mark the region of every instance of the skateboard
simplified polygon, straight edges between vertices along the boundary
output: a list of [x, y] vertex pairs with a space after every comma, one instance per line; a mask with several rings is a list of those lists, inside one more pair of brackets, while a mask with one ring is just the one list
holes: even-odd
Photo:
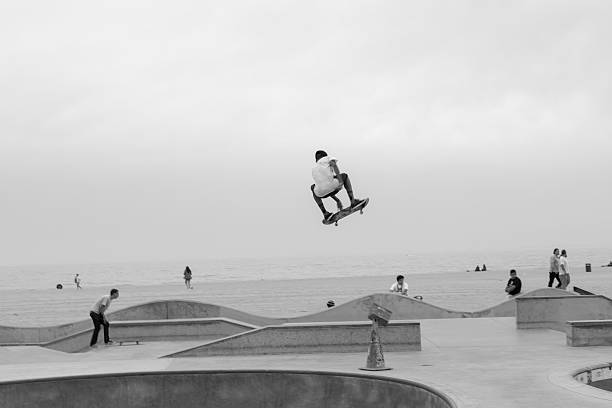
[[120, 346], [129, 343], [136, 345], [140, 345], [141, 344], [141, 340], [139, 339], [123, 339], [121, 340], [117, 340], [114, 342]]
[[349, 207], [341, 210], [335, 213], [327, 220], [324, 219], [322, 222], [323, 224], [328, 225], [333, 224], [338, 225], [338, 221], [358, 211], [363, 215], [363, 209], [367, 206], [369, 202], [369, 198], [365, 198], [361, 203], [353, 207]]

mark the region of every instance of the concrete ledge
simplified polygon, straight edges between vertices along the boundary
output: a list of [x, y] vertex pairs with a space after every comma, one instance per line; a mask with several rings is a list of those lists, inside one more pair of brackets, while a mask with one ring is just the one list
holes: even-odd
[[[194, 339], [211, 340], [221, 338], [257, 328], [255, 326], [224, 318], [204, 318], [198, 319], [152, 320], [124, 321], [111, 322], [111, 338], [117, 341], [126, 338], [137, 338], [144, 341], [160, 341]], [[50, 342], [38, 345], [55, 350], [67, 352], [79, 352], [87, 349], [94, 329], [90, 328]], [[102, 333], [98, 336], [101, 340]]]
[[604, 296], [598, 295], [569, 295], [567, 296], [546, 296], [524, 297], [516, 298], [516, 323], [518, 329], [545, 328], [566, 332], [566, 321], [583, 320], [589, 320], [612, 319], [612, 300]]
[[[370, 343], [371, 321], [361, 322], [305, 323], [295, 323], [265, 327], [204, 344], [200, 346], [169, 355], [164, 357], [196, 357], [216, 355], [238, 355], [300, 353], [319, 353], [366, 352]], [[383, 350], [390, 351], [421, 350], [421, 342], [420, 323], [409, 321], [391, 321], [388, 325], [379, 329]]]
[[398, 401], [404, 406], [440, 408], [457, 408], [457, 404], [448, 396], [430, 386], [413, 381], [384, 377], [345, 373], [267, 370], [235, 371], [175, 371], [124, 373], [105, 375], [81, 376], [0, 383], [0, 407], [45, 407], [49, 408], [80, 407], [135, 407], [168, 408], [266, 407], [273, 408], [299, 407], [306, 408], [332, 408], [343, 407], [362, 408], [374, 406], [381, 408], [397, 407]]
[[568, 321], [566, 324], [566, 342], [568, 346], [576, 347], [591, 346], [612, 346], [612, 320], [580, 320], [578, 321]]

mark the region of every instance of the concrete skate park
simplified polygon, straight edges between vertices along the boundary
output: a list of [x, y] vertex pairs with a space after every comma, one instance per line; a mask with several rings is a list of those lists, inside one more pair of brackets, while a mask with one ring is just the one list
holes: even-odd
[[[222, 306], [190, 301], [168, 300], [145, 303], [110, 313], [111, 337], [116, 341], [138, 340], [140, 344], [130, 343], [88, 349], [92, 328], [89, 320], [48, 327], [0, 327], [0, 407], [79, 407], [83, 406], [148, 407], [231, 407], [254, 406], [279, 407], [403, 407], [515, 407], [519, 406], [562, 407], [608, 407], [612, 402], [612, 366], [608, 363], [612, 347], [612, 300], [602, 295], [584, 295], [545, 287], [479, 311], [464, 312], [446, 309], [409, 297], [388, 293], [365, 296], [314, 314], [290, 318], [269, 318]], [[369, 313], [376, 304], [392, 312], [388, 325], [379, 328], [386, 371], [363, 371], [371, 344]]]

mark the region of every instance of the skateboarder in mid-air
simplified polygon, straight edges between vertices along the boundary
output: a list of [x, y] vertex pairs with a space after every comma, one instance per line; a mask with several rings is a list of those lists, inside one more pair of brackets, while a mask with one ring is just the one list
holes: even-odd
[[323, 213], [324, 221], [329, 220], [334, 214], [326, 210], [322, 200], [325, 198], [331, 197], [337, 204], [338, 211], [343, 210], [342, 202], [336, 196], [344, 186], [350, 200], [350, 206], [355, 207], [365, 202], [354, 197], [351, 183], [348, 174], [344, 173], [340, 173], [336, 159], [327, 155], [326, 151], [320, 150], [315, 153], [316, 166], [312, 169], [312, 175], [315, 182], [311, 187], [312, 193], [315, 201]]

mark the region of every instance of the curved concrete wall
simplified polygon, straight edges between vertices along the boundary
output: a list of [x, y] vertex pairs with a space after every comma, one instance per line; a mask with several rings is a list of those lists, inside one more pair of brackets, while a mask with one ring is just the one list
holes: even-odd
[[89, 376], [0, 383], [0, 406], [16, 408], [44, 407], [49, 408], [129, 408], [145, 407], [156, 408], [245, 408], [252, 407], [285, 408], [295, 407], [306, 408], [358, 408], [373, 407], [382, 408], [404, 406], [419, 408], [456, 408], [456, 404], [444, 394], [426, 385], [410, 381], [391, 378], [340, 373], [285, 371], [211, 371], [207, 372], [158, 372]]
[[[257, 326], [275, 325], [291, 322], [314, 322], [359, 321], [366, 319], [370, 307], [374, 302], [392, 311], [393, 320], [488, 317], [508, 317], [515, 316], [515, 299], [538, 296], [551, 296], [555, 297], [572, 296], [569, 292], [556, 289], [544, 288], [532, 291], [489, 308], [473, 312], [462, 312], [443, 308], [408, 297], [390, 293], [379, 293], [357, 299], [317, 313], [293, 318], [269, 318], [246, 313], [232, 308], [192, 301], [174, 300], [155, 301], [118, 310], [109, 314], [109, 320], [150, 320], [222, 317], [243, 322]], [[18, 327], [0, 326], [0, 344], [37, 344], [44, 343], [89, 329], [93, 324], [87, 319], [75, 323], [46, 327]]]
[[[223, 317], [257, 326], [282, 323], [285, 319], [273, 319], [250, 314], [226, 307], [198, 302], [178, 300], [162, 300], [129, 307], [108, 314], [109, 320], [113, 321], [140, 320], [187, 319], [194, 318]], [[44, 327], [20, 327], [0, 326], [0, 344], [39, 344], [48, 342], [93, 328], [90, 318], [74, 323]]]
[[612, 363], [605, 363], [603, 364], [589, 367], [579, 370], [573, 374], [574, 379], [582, 383], [608, 391], [612, 391]]
[[515, 298], [549, 295], [547, 296], [573, 296], [566, 291], [548, 288], [541, 288], [505, 301], [497, 305], [478, 311], [471, 312], [457, 311], [436, 306], [413, 298], [391, 293], [381, 293], [359, 298], [318, 313], [287, 319], [288, 322], [312, 322], [335, 321], [357, 321], [365, 319], [372, 304], [376, 303], [392, 311], [392, 319], [407, 320], [426, 319], [461, 318], [496, 317], [510, 317], [515, 316]]

